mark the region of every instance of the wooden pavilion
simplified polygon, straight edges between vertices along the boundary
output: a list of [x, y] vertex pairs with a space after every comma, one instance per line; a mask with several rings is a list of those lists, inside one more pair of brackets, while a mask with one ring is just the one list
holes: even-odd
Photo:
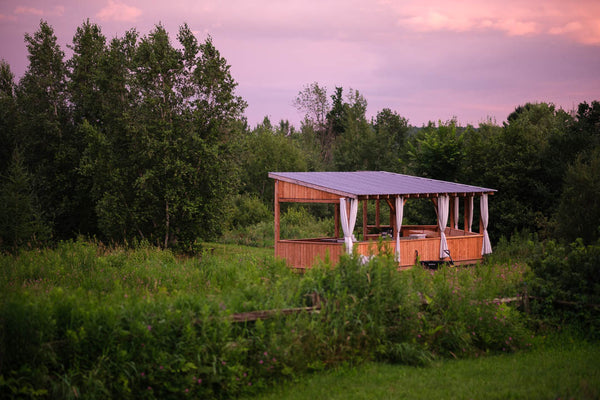
[[[488, 195], [495, 193], [492, 189], [381, 171], [358, 171], [354, 172], [270, 172], [269, 177], [275, 180], [274, 212], [275, 216], [275, 255], [288, 261], [292, 267], [302, 269], [311, 267], [314, 263], [327, 257], [332, 263], [336, 263], [345, 250], [349, 255], [353, 252], [366, 257], [376, 254], [380, 245], [395, 254], [399, 267], [409, 267], [420, 261], [452, 261], [456, 264], [475, 263], [492, 250], [487, 232], [488, 214]], [[280, 239], [280, 206], [281, 202], [318, 203], [335, 203], [335, 237], [296, 239]], [[432, 200], [437, 216], [437, 225], [402, 225], [404, 203], [415, 198], [426, 198]], [[355, 227], [359, 201], [363, 206], [362, 236], [360, 241], [355, 238]], [[479, 197], [479, 232], [472, 232], [475, 196]], [[375, 202], [375, 223], [369, 223], [367, 202]], [[389, 222], [382, 223], [380, 216], [381, 205], [389, 207]], [[462, 200], [463, 206], [464, 225], [459, 229], [459, 208]]]

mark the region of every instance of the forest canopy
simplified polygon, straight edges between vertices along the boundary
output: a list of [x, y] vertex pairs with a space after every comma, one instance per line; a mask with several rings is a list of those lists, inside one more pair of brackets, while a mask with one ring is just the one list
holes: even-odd
[[[316, 82], [306, 85], [291, 102], [305, 115], [299, 128], [284, 120], [274, 124], [268, 119], [250, 128], [244, 116], [246, 101], [236, 94], [236, 84], [226, 60], [214, 45], [210, 36], [200, 43], [187, 25], [181, 26], [174, 40], [160, 24], [143, 37], [134, 29], [108, 41], [99, 26], [88, 20], [78, 27], [69, 46], [72, 54], [67, 60], [50, 25], [42, 20], [36, 33], [24, 35], [30, 65], [17, 83], [8, 63], [0, 60], [0, 201], [0, 248], [9, 249], [84, 235], [119, 243], [146, 241], [164, 247], [192, 249], [198, 241], [218, 238], [225, 229], [253, 224], [268, 219], [273, 200], [273, 184], [266, 175], [270, 171], [318, 171], [385, 170], [488, 187], [499, 190], [490, 203], [490, 233], [493, 240], [524, 230], [571, 241], [579, 237], [589, 244], [600, 237], [600, 102], [581, 103], [576, 110], [565, 111], [545, 102], [518, 105], [501, 126], [491, 121], [476, 126], [460, 126], [455, 119], [414, 127], [397, 112], [385, 107], [371, 119], [366, 118], [367, 100], [358, 90], [335, 87], [332, 93]], [[240, 207], [253, 208], [254, 213], [239, 213]]]

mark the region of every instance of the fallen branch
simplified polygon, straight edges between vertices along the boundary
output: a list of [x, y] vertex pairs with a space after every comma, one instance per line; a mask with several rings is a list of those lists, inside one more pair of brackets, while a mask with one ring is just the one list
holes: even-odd
[[304, 307], [283, 309], [267, 310], [255, 311], [240, 313], [233, 314], [229, 316], [230, 320], [234, 323], [255, 321], [259, 319], [263, 320], [266, 319], [281, 315], [288, 315], [302, 313], [304, 312], [309, 313], [320, 313], [320, 306], [315, 306], [313, 307]]

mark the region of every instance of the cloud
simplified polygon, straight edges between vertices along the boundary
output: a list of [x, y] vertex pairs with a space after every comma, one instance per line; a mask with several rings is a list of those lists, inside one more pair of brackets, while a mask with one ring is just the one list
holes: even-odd
[[548, 31], [549, 34], [554, 35], [560, 35], [570, 37], [581, 43], [589, 45], [600, 45], [600, 18], [598, 18], [594, 21], [590, 21], [587, 23], [583, 23], [579, 21], [575, 21], [569, 22], [561, 26], [557, 26], [551, 27]]
[[19, 6], [15, 9], [14, 13], [17, 14], [26, 14], [42, 16], [44, 14], [43, 10], [31, 7], [27, 7]]
[[0, 12], [0, 21], [15, 21], [18, 19], [15, 16], [11, 15], [1, 14]]
[[53, 9], [47, 10], [32, 7], [28, 7], [20, 6], [16, 7], [13, 14], [22, 15], [48, 16], [63, 16], [65, 8], [61, 5], [57, 5], [52, 8]]
[[64, 14], [65, 8], [65, 7], [61, 5], [56, 5], [49, 13], [49, 15], [61, 16]]
[[409, 0], [400, 4], [388, 1], [380, 1], [378, 6], [386, 8], [397, 15], [397, 25], [413, 31], [422, 32], [474, 32], [497, 31], [509, 36], [542, 35], [548, 34], [564, 36], [576, 42], [587, 44], [600, 44], [600, 3], [596, 0], [581, 0], [575, 3], [559, 0], [531, 1], [515, 0], [494, 0], [483, 2], [476, 0], [466, 0], [454, 2], [448, 2], [444, 0], [434, 0], [423, 3], [418, 0]]
[[103, 21], [108, 21], [133, 22], [142, 14], [142, 11], [138, 8], [131, 6], [125, 4], [119, 1], [108, 0], [108, 4], [97, 13], [96, 16]]

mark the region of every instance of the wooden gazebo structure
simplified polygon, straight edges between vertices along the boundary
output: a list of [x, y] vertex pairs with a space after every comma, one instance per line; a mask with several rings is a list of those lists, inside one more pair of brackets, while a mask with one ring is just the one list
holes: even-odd
[[[381, 244], [394, 253], [400, 267], [409, 267], [419, 261], [448, 261], [452, 259], [455, 264], [475, 263], [492, 250], [487, 232], [488, 212], [488, 195], [495, 193], [493, 189], [380, 171], [359, 171], [355, 172], [270, 172], [269, 177], [275, 180], [274, 212], [275, 216], [275, 256], [286, 259], [293, 268], [310, 268], [314, 263], [327, 257], [333, 263], [337, 262], [341, 254], [355, 252], [366, 257], [376, 254]], [[335, 203], [335, 237], [296, 239], [280, 239], [280, 206], [282, 202], [319, 203]], [[402, 225], [404, 202], [416, 198], [430, 198], [436, 209], [437, 225]], [[359, 201], [363, 205], [362, 237], [360, 241], [356, 240], [354, 232]], [[480, 221], [478, 233], [472, 231], [474, 197], [479, 197]], [[375, 224], [368, 224], [367, 204], [370, 200], [376, 203]], [[383, 225], [380, 220], [380, 204], [389, 206], [390, 222]], [[462, 199], [464, 220], [463, 227], [459, 229], [459, 208]]]

